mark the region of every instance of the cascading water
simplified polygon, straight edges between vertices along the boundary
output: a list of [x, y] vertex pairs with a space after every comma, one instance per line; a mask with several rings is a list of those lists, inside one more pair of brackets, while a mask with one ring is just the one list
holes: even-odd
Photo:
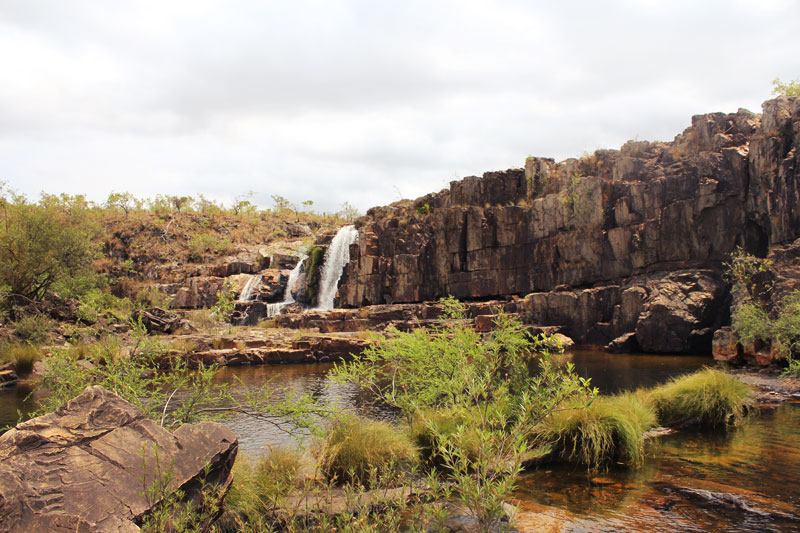
[[338, 284], [344, 269], [350, 259], [349, 254], [349, 247], [357, 240], [358, 232], [353, 225], [343, 227], [338, 231], [325, 254], [319, 288], [317, 309], [326, 310], [333, 309], [335, 296], [338, 288]]
[[270, 318], [279, 314], [284, 307], [295, 302], [295, 301], [291, 293], [291, 289], [299, 276], [303, 264], [306, 258], [302, 258], [297, 264], [290, 273], [285, 290], [283, 302], [267, 304], [267, 317]]
[[262, 277], [259, 273], [250, 277], [242, 290], [238, 299], [239, 302], [248, 302], [251, 300], [253, 291], [258, 285], [261, 281]]

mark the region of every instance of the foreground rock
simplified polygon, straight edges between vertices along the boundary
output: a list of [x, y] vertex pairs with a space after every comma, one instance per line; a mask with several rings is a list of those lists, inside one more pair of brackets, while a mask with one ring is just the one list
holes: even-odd
[[161, 474], [171, 474], [170, 490], [181, 489], [188, 501], [198, 502], [202, 481], [225, 493], [232, 482], [231, 470], [238, 448], [237, 436], [222, 425], [209, 422], [182, 426], [171, 433], [145, 417], [134, 406], [99, 386], [92, 386], [57, 411], [20, 424], [0, 437], [0, 532], [56, 531], [85, 532], [134, 532], [139, 530], [138, 525], [159, 502], [150, 500], [142, 494], [156, 481], [159, 469], [154, 459], [154, 446], [158, 451]]

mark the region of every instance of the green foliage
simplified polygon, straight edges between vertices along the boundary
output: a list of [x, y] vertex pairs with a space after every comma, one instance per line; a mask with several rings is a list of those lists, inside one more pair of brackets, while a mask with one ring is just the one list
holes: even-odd
[[231, 240], [226, 237], [221, 237], [208, 233], [197, 233], [192, 236], [187, 246], [190, 261], [201, 262], [206, 254], [209, 253], [223, 254], [233, 250], [233, 246]]
[[216, 316], [219, 320], [227, 322], [230, 318], [231, 314], [235, 308], [236, 295], [232, 283], [229, 279], [225, 279], [222, 287], [217, 293], [217, 302], [211, 309], [212, 314]]
[[371, 483], [389, 477], [395, 478], [400, 471], [406, 471], [417, 462], [418, 457], [417, 450], [406, 435], [385, 422], [366, 419], [354, 416], [343, 415], [330, 422], [318, 454], [320, 471], [328, 479], [338, 483], [357, 484], [367, 486]]
[[19, 319], [14, 325], [14, 330], [13, 335], [21, 341], [36, 345], [40, 345], [45, 343], [50, 340], [50, 335], [55, 326], [55, 322], [45, 315], [37, 314], [27, 315]]
[[302, 268], [307, 275], [306, 286], [306, 293], [301, 300], [304, 303], [311, 306], [315, 306], [317, 302], [322, 267], [324, 262], [325, 248], [320, 246], [312, 246], [308, 252], [308, 257]]
[[89, 273], [96, 250], [89, 227], [82, 219], [82, 212], [77, 207], [72, 210], [49, 209], [45, 207], [26, 204], [22, 199], [13, 204], [3, 199], [0, 204], [0, 285], [6, 286], [10, 294], [9, 303], [21, 302], [26, 303], [31, 300], [41, 300], [53, 284]]
[[796, 378], [800, 378], [800, 360], [793, 358], [789, 359], [787, 367], [782, 374], [782, 376], [791, 376]]
[[241, 530], [245, 522], [261, 526], [263, 530], [267, 530], [264, 518], [273, 516], [293, 491], [301, 489], [304, 481], [301, 477], [303, 466], [303, 458], [298, 450], [286, 448], [273, 448], [262, 458], [255, 460], [245, 456], [238, 456], [233, 469], [234, 482], [226, 498], [227, 516], [223, 517], [222, 524], [223, 528], [228, 522], [230, 526], [223, 529]]
[[737, 246], [731, 254], [729, 262], [725, 263], [725, 278], [733, 287], [733, 292], [740, 292], [744, 291], [744, 295], [756, 302], [762, 300], [764, 296], [772, 290], [772, 282], [770, 274], [772, 270], [773, 264], [770, 260], [759, 258], [745, 252], [742, 248]]
[[97, 322], [100, 318], [105, 317], [113, 318], [116, 322], [127, 322], [130, 318], [131, 313], [133, 309], [133, 303], [127, 298], [118, 298], [109, 292], [96, 289], [91, 289], [81, 298], [77, 316], [86, 322], [92, 323]]
[[32, 370], [35, 363], [42, 358], [42, 352], [37, 346], [27, 343], [5, 343], [0, 346], [0, 362], [12, 364], [17, 374], [22, 375], [29, 374]]
[[108, 197], [105, 204], [107, 208], [122, 210], [127, 218], [132, 209], [137, 208], [141, 208], [142, 202], [134, 197], [134, 195], [129, 192], [118, 192], [112, 191]]
[[770, 311], [767, 307], [773, 287], [772, 261], [754, 257], [737, 248], [731, 255], [731, 261], [726, 264], [726, 277], [733, 285], [733, 292], [743, 295], [743, 302], [737, 306], [732, 315], [732, 325], [740, 342], [750, 344], [761, 341], [767, 344], [790, 360], [797, 354], [800, 344], [800, 290], [795, 290], [785, 295], [779, 303]]
[[[400, 409], [412, 426], [412, 431], [430, 458], [442, 465], [455, 494], [478, 519], [484, 528], [496, 526], [503, 517], [502, 502], [509, 497], [533, 428], [556, 407], [569, 399], [587, 398], [597, 391], [588, 391], [588, 382], [578, 377], [570, 364], [562, 368], [551, 363], [547, 337], [531, 338], [517, 319], [500, 313], [492, 332], [483, 336], [466, 326], [464, 305], [453, 299], [444, 299], [445, 321], [443, 326], [416, 329], [410, 332], [392, 331], [385, 341], [366, 350], [360, 359], [336, 367], [330, 377], [335, 381], [352, 382], [373, 393], [381, 400]], [[451, 416], [452, 421], [443, 421], [443, 417]]]
[[773, 94], [779, 96], [786, 96], [793, 97], [800, 96], [800, 80], [795, 80], [783, 83], [778, 76], [773, 81]]
[[[201, 419], [203, 409], [212, 407], [227, 398], [226, 388], [214, 386], [212, 380], [217, 368], [212, 367], [190, 370], [183, 359], [175, 358], [168, 362], [171, 368], [167, 371], [153, 371], [164, 363], [165, 348], [158, 342], [146, 336], [143, 328], [137, 325], [134, 331], [134, 345], [124, 348], [118, 339], [107, 336], [89, 347], [54, 349], [52, 356], [47, 359], [47, 371], [42, 380], [42, 386], [50, 391], [50, 395], [42, 399], [32, 417], [52, 411], [82, 392], [88, 384], [100, 385], [135, 405], [149, 417], [168, 427]], [[82, 353], [88, 356], [89, 361], [79, 360], [74, 356]]]
[[565, 407], [556, 411], [536, 428], [535, 440], [540, 446], [553, 448], [563, 460], [584, 464], [593, 469], [615, 462], [620, 462], [630, 465], [640, 465], [644, 458], [644, 433], [658, 423], [655, 411], [650, 407], [641, 394], [627, 393], [615, 396], [595, 398], [588, 406]]
[[430, 214], [431, 210], [431, 208], [429, 204], [428, 203], [424, 203], [416, 208], [416, 213], [422, 215], [426, 215]]
[[674, 427], [694, 423], [706, 426], [721, 426], [741, 420], [746, 413], [751, 401], [751, 388], [747, 385], [734, 377], [718, 370], [708, 368], [689, 375], [675, 378], [665, 384], [655, 388], [647, 393], [648, 400], [658, 413], [658, 419], [660, 424]]
[[735, 310], [732, 317], [732, 323], [739, 341], [745, 344], [752, 344], [757, 340], [770, 341], [773, 332], [770, 319], [767, 313], [763, 307], [752, 302], [752, 301], [740, 305]]

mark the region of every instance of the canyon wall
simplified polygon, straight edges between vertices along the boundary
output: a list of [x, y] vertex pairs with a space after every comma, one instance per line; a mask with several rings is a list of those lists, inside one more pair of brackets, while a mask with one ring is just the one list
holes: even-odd
[[[715, 113], [692, 117], [692, 125], [671, 142], [628, 142], [618, 150], [600, 150], [589, 156], [557, 163], [546, 158], [528, 158], [524, 167], [451, 182], [449, 190], [372, 209], [355, 224], [359, 231], [339, 292], [339, 305], [347, 307], [432, 300], [449, 294], [462, 299], [524, 298], [525, 317], [531, 322], [567, 326], [578, 342], [625, 342], [652, 351], [680, 352], [710, 349], [711, 333], [727, 320], [727, 289], [721, 278], [723, 263], [736, 246], [763, 257], [773, 245], [788, 243], [800, 236], [800, 98], [781, 97], [764, 103], [761, 116], [742, 109], [732, 114]], [[685, 334], [686, 338], [657, 347], [662, 337], [677, 338]]]

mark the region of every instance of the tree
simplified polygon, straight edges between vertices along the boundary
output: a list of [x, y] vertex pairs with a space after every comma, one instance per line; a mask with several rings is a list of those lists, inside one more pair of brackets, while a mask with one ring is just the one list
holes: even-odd
[[130, 212], [134, 207], [138, 207], [139, 202], [137, 200], [130, 192], [111, 192], [106, 201], [106, 207], [124, 211], [126, 218]]
[[18, 198], [11, 202], [4, 200], [0, 206], [0, 283], [10, 294], [10, 301], [12, 305], [23, 300], [41, 300], [54, 283], [68, 280], [91, 272], [91, 264], [97, 252], [87, 225], [74, 212], [70, 213], [58, 208], [49, 208], [25, 203], [24, 198]]
[[800, 96], [800, 80], [797, 79], [786, 83], [782, 82], [780, 78], [776, 77], [773, 81], [773, 94], [779, 96], [787, 96], [791, 97], [796, 96]]

